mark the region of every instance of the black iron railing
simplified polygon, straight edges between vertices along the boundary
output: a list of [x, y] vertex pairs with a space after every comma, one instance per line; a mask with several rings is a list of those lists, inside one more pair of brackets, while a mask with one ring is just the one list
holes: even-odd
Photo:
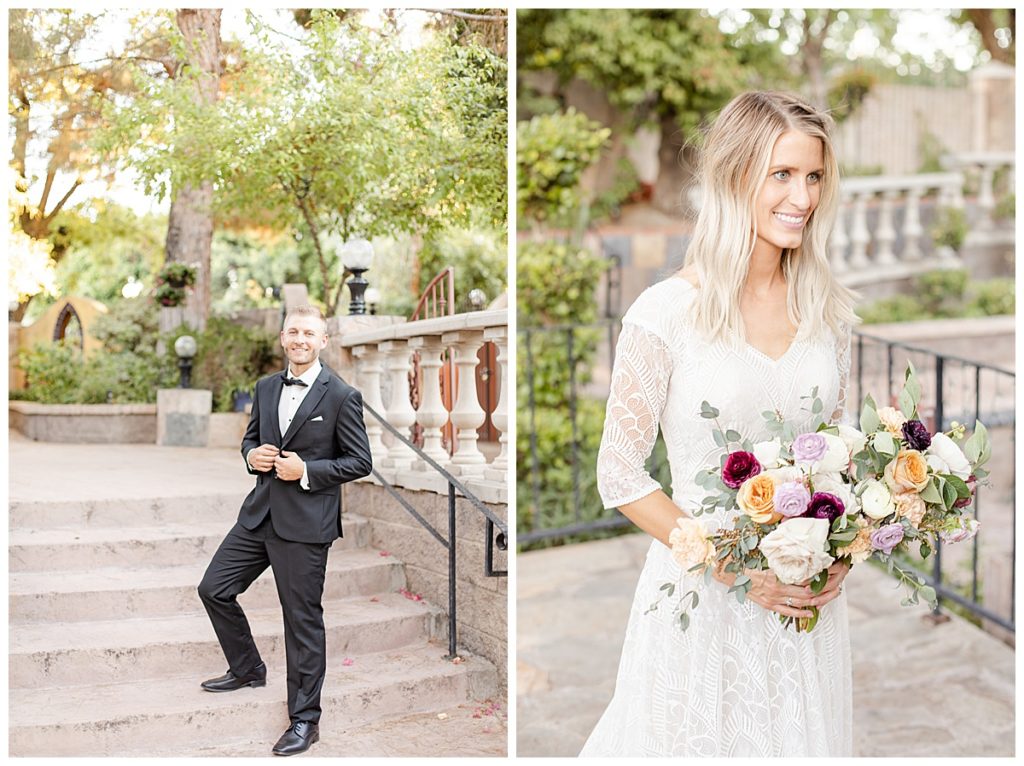
[[[521, 368], [520, 413], [518, 492], [518, 545], [531, 546], [588, 539], [631, 526], [631, 522], [615, 510], [603, 510], [592, 479], [601, 432], [589, 422], [596, 407], [602, 421], [619, 320], [607, 320], [599, 323], [523, 329], [519, 331]], [[971, 429], [976, 418], [987, 426], [993, 439], [1007, 444], [994, 446], [993, 454], [1014, 455], [1014, 373], [1000, 367], [856, 332], [847, 402], [848, 418], [853, 419], [866, 392], [878, 397], [880, 407], [891, 402], [902, 385], [906, 359], [913, 361], [924, 392], [920, 410], [934, 430], [948, 430], [955, 419]], [[1012, 577], [1015, 560], [1014, 507], [1015, 476], [1012, 459], [991, 477], [990, 487], [978, 488], [972, 512], [983, 522], [981, 531], [972, 543], [947, 548], [938, 543], [930, 560], [904, 562], [935, 588], [940, 600], [955, 603], [974, 616], [1014, 632], [1015, 585]], [[538, 404], [536, 345], [560, 337], [564, 345], [565, 373], [564, 402], [560, 407], [572, 423], [562, 430], [570, 438], [559, 457], [540, 447], [538, 436], [553, 408]], [[996, 609], [986, 603], [979, 563], [1002, 556], [1009, 559], [1005, 582], [987, 582], [986, 589], [1009, 591], [1008, 608]], [[581, 388], [576, 367], [580, 359], [580, 332], [604, 337], [589, 346], [589, 370], [595, 380]], [[660, 442], [646, 467], [666, 488], [670, 484]], [[544, 486], [544, 476], [559, 476], [563, 486], [553, 492]], [[551, 460], [561, 458], [565, 465], [551, 466]], [[969, 569], [969, 577], [963, 578], [957, 568]], [[1008, 542], [1009, 551], [998, 550], [1002, 541]]]
[[[879, 398], [884, 390], [887, 402], [878, 401], [879, 406], [893, 403], [902, 383], [907, 359], [914, 363], [923, 394], [919, 412], [934, 432], [949, 430], [956, 421], [972, 429], [976, 419], [985, 424], [994, 443], [993, 455], [1013, 455], [1015, 443], [1015, 373], [1002, 367], [879, 337], [866, 332], [856, 332], [854, 338], [853, 378], [856, 382], [856, 398], [847, 401], [859, 403], [868, 392]], [[944, 600], [955, 603], [975, 617], [989, 621], [1014, 632], [1015, 581], [1013, 577], [1016, 551], [1015, 518], [1015, 473], [1011, 459], [1005, 471], [993, 473], [987, 488], [979, 486], [971, 510], [983, 526], [970, 545], [968, 561], [964, 560], [963, 544], [953, 546], [946, 552], [940, 540], [936, 540], [931, 561], [916, 560], [904, 563], [935, 588], [940, 604]], [[985, 556], [1008, 556], [1008, 574], [1005, 583], [987, 583], [994, 589], [1005, 586], [1009, 591], [1008, 603], [998, 613], [985, 604], [979, 565], [983, 558], [981, 549], [988, 546]], [[946, 563], [951, 557], [953, 566], [969, 567], [969, 578], [960, 578]], [[1009, 542], [1009, 551], [994, 550], [1003, 542]]]
[[485, 576], [492, 577], [507, 576], [507, 570], [494, 570], [494, 549], [507, 550], [508, 531], [506, 523], [499, 518], [457, 479], [394, 427], [378, 412], [364, 402], [364, 411], [368, 413], [396, 438], [406, 445], [422, 460], [448, 482], [448, 534], [447, 539], [424, 518], [393, 485], [384, 478], [376, 468], [372, 469], [372, 474], [391, 495], [448, 553], [448, 628], [449, 658], [457, 656], [457, 592], [456, 559], [457, 539], [456, 506], [457, 492], [462, 494], [473, 507], [484, 516], [486, 537], [484, 571]]

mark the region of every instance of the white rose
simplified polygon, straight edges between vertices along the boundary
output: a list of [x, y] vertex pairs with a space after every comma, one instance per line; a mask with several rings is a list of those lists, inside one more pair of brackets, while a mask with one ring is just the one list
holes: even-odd
[[846, 483], [838, 472], [820, 473], [811, 476], [811, 481], [816, 492], [826, 492], [834, 495], [842, 501], [847, 515], [854, 515], [858, 509], [857, 499], [850, 485]]
[[850, 459], [849, 452], [845, 442], [838, 436], [825, 432], [818, 433], [826, 440], [827, 450], [824, 456], [812, 466], [813, 472], [820, 472], [824, 473], [841, 471], [847, 469]]
[[766, 558], [769, 566], [780, 582], [791, 584], [800, 584], [812, 578], [831, 564], [834, 560], [825, 550], [830, 527], [828, 520], [801, 517], [782, 522], [780, 526], [761, 540], [759, 547]]
[[770, 469], [762, 472], [772, 479], [776, 487], [783, 483], [795, 481], [803, 481], [804, 475], [801, 469], [796, 466], [785, 466], [783, 467]]
[[865, 434], [853, 427], [843, 424], [838, 425], [839, 436], [846, 444], [850, 461], [858, 453], [864, 449], [867, 441]]
[[964, 480], [968, 479], [971, 474], [971, 466], [965, 455], [957, 444], [945, 434], [940, 432], [932, 436], [931, 443], [925, 454], [929, 466], [938, 473], [952, 474]]
[[879, 520], [895, 512], [895, 503], [890, 489], [882, 482], [873, 479], [865, 482], [860, 497], [863, 513], [873, 519]]
[[766, 441], [755, 443], [752, 448], [752, 452], [764, 469], [780, 467], [783, 463], [780, 459], [781, 441], [777, 438], [770, 441]]

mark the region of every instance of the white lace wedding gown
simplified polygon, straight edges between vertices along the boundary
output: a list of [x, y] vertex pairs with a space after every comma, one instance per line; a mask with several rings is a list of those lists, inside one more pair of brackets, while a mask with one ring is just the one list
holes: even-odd
[[[809, 635], [781, 627], [777, 615], [749, 602], [741, 605], [722, 583], [686, 576], [683, 592], [696, 586], [700, 600], [687, 631], [680, 631], [672, 607], [680, 593], [650, 614], [644, 613], [661, 596], [660, 585], [679, 580], [680, 569], [661, 542], [652, 541], [631, 608], [613, 699], [588, 740], [580, 756], [849, 756], [852, 749], [852, 681], [845, 594], [823, 607], [818, 624]], [[606, 507], [619, 507], [662, 488], [643, 468], [661, 426], [672, 476], [671, 497], [683, 510], [691, 513], [704, 493], [692, 480], [699, 469], [717, 464], [721, 452], [712, 439], [713, 422], [699, 417], [702, 399], [720, 410], [720, 423], [756, 441], [771, 438], [764, 428], [763, 410], [777, 410], [801, 426], [812, 419], [802, 399], [815, 385], [827, 411], [841, 416], [849, 367], [849, 338], [795, 341], [778, 361], [745, 344], [735, 348], [701, 340], [684, 317], [697, 288], [675, 276], [645, 290], [625, 315], [617, 349], [598, 468], [599, 490]], [[735, 512], [701, 516], [711, 529], [727, 525]]]

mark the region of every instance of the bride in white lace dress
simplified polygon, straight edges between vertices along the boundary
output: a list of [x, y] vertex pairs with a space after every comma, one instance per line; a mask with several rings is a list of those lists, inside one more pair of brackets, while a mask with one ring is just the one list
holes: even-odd
[[[647, 289], [625, 314], [618, 344], [598, 466], [599, 489], [606, 507], [616, 507], [654, 538], [633, 601], [613, 698], [580, 754], [586, 756], [851, 756], [851, 667], [842, 564], [833, 565], [825, 591], [815, 597], [808, 587], [780, 584], [770, 572], [748, 572], [755, 584], [743, 605], [727, 590], [735, 576], [719, 571], [709, 584], [692, 578], [701, 600], [686, 631], [680, 630], [669, 602], [647, 614], [663, 583], [678, 581], [681, 572], [665, 545], [678, 516], [692, 513], [704, 492], [693, 482], [697, 470], [717, 463], [721, 452], [712, 438], [712, 421], [699, 417], [702, 399], [720, 410], [720, 424], [756, 441], [770, 439], [761, 413], [769, 409], [807, 426], [812, 418], [802, 399], [814, 386], [834, 421], [842, 417], [849, 366], [849, 328], [855, 321], [852, 294], [835, 281], [828, 269], [826, 243], [838, 206], [838, 168], [830, 141], [830, 119], [794, 97], [773, 93], [746, 93], [723, 109], [700, 149], [703, 201], [683, 272]], [[671, 497], [644, 469], [660, 426], [672, 474]], [[778, 615], [808, 616], [807, 605], [821, 606], [821, 618], [811, 634], [781, 627]], [[702, 517], [711, 529], [729, 524], [732, 513]]]

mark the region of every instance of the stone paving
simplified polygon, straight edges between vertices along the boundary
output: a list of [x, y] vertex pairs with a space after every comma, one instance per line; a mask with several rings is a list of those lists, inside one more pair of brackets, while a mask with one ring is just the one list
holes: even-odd
[[[900, 607], [901, 595], [884, 572], [867, 565], [855, 569], [847, 581], [854, 673], [854, 754], [861, 756], [1012, 756], [1014, 752], [1014, 649], [959, 617], [935, 624], [921, 607]], [[625, 627], [636, 582], [650, 542], [646, 534], [634, 535], [519, 554], [517, 561], [517, 755], [522, 756], [575, 756], [611, 697]]]

